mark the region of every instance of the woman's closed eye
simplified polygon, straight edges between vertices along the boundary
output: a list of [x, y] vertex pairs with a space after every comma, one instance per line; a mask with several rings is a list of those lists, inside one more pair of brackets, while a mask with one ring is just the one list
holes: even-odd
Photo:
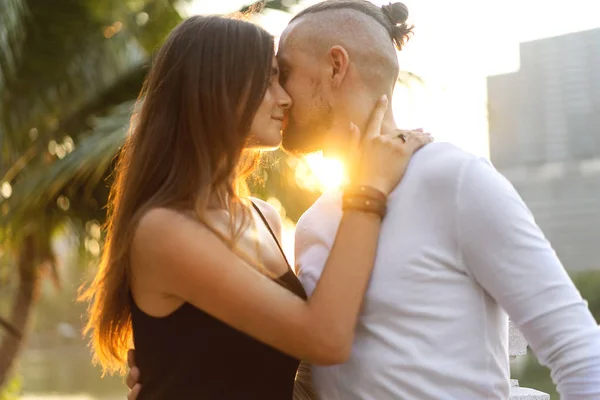
[[280, 78], [280, 72], [278, 67], [272, 67], [271, 71], [271, 75], [268, 83], [270, 87], [271, 86], [272, 86], [274, 82], [278, 81]]

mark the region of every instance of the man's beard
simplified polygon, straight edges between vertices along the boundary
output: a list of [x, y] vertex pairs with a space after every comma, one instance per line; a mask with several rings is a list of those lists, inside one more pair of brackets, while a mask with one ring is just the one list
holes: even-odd
[[299, 123], [290, 117], [288, 123], [283, 132], [282, 143], [283, 150], [289, 153], [296, 154], [305, 154], [315, 152], [321, 150], [325, 144], [327, 136], [333, 126], [334, 115], [331, 105], [325, 103], [318, 106], [318, 112], [312, 113], [310, 119]]

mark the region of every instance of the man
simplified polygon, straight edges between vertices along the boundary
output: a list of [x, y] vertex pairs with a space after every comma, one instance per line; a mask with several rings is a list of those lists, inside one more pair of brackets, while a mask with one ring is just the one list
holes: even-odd
[[[600, 399], [600, 332], [590, 312], [551, 247], [516, 191], [489, 163], [441, 142], [429, 145], [414, 156], [402, 182], [389, 197], [388, 210], [381, 230], [376, 263], [357, 328], [355, 343], [349, 361], [339, 366], [313, 367], [313, 382], [319, 400], [387, 399], [447, 400], [504, 399], [509, 398], [508, 315], [521, 330], [540, 361], [548, 366], [564, 400]], [[409, 33], [400, 4], [381, 8], [362, 0], [329, 0], [315, 5], [298, 14], [282, 34], [278, 56], [284, 87], [295, 101], [282, 145], [290, 151], [312, 151], [321, 148], [343, 154], [344, 135], [350, 120], [364, 126], [372, 105], [382, 92], [391, 96], [399, 69], [393, 43], [400, 47]], [[340, 194], [329, 193], [321, 197], [298, 221], [296, 240], [297, 272], [308, 294], [314, 292], [341, 219]], [[397, 129], [390, 109], [384, 121], [384, 132]]]

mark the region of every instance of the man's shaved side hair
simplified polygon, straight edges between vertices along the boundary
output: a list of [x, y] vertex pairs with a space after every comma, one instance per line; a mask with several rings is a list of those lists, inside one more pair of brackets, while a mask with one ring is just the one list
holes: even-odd
[[407, 26], [408, 9], [401, 3], [390, 4], [389, 6], [379, 7], [365, 0], [327, 0], [316, 4], [300, 12], [291, 20], [290, 25], [295, 25], [292, 41], [298, 46], [318, 56], [325, 54], [332, 47], [338, 45], [345, 48], [366, 84], [376, 92], [386, 92], [394, 86], [399, 72], [398, 60], [394, 46], [400, 50], [412, 33], [412, 26]]
[[408, 8], [402, 3], [391, 3], [386, 6], [379, 7], [368, 1], [364, 0], [325, 0], [301, 11], [292, 18], [291, 22], [309, 14], [315, 14], [320, 12], [338, 10], [354, 10], [364, 14], [372, 18], [388, 31], [390, 38], [396, 46], [399, 51], [403, 46], [408, 40], [412, 33], [413, 27], [406, 24], [406, 20], [408, 17]]

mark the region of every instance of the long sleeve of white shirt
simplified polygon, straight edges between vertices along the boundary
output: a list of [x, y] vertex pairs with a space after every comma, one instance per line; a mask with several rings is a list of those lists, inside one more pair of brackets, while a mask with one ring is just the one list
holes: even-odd
[[484, 159], [474, 159], [465, 164], [459, 183], [456, 201], [457, 213], [455, 222], [462, 260], [468, 272], [507, 312], [511, 319], [522, 332], [541, 363], [550, 368], [553, 379], [563, 400], [600, 400], [600, 329], [550, 244], [536, 224], [532, 215], [512, 185]]

